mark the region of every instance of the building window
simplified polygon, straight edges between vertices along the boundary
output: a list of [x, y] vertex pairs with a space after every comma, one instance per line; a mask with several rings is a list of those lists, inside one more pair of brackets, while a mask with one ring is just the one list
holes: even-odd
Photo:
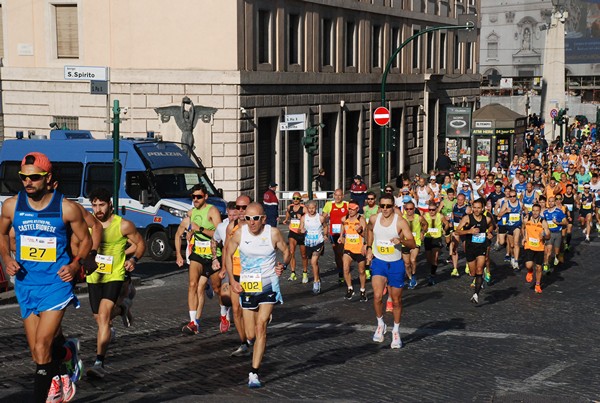
[[346, 34], [345, 57], [345, 67], [356, 67], [357, 64], [356, 61], [357, 36], [356, 31], [356, 23], [352, 21], [348, 21], [346, 24], [346, 29], [345, 36]]
[[334, 25], [332, 19], [322, 19], [322, 55], [321, 53], [322, 60], [322, 66], [333, 66], [334, 54]]
[[288, 62], [290, 65], [297, 64], [301, 63], [301, 47], [302, 32], [301, 19], [300, 15], [296, 14], [289, 14], [289, 28], [288, 37], [289, 41], [288, 58]]
[[[418, 69], [420, 66], [420, 36], [413, 39], [412, 44], [412, 65], [413, 69]], [[413, 35], [415, 35], [421, 31], [417, 28], [413, 28]]]
[[457, 37], [455, 35], [454, 46], [454, 69], [456, 70], [460, 70], [461, 66], [461, 45], [459, 42]]
[[80, 119], [76, 116], [53, 116], [53, 120], [57, 125], [57, 127], [61, 129], [65, 128], [68, 130], [79, 130], [79, 124], [78, 119]]
[[446, 69], [447, 48], [447, 37], [446, 33], [440, 33], [440, 37], [439, 56], [439, 68], [442, 69]]
[[487, 47], [488, 48], [487, 51], [488, 59], [497, 59], [498, 57], [498, 42], [488, 42]]
[[427, 69], [433, 69], [434, 59], [434, 49], [435, 51], [434, 41], [435, 37], [433, 32], [429, 32], [428, 34], [427, 32], [427, 54], [426, 61]]
[[56, 31], [57, 54], [57, 58], [79, 58], [78, 19], [78, 12], [77, 5], [66, 5], [55, 5]]
[[466, 43], [465, 46], [465, 68], [468, 69], [472, 69], [473, 55], [473, 50], [472, 43]]
[[258, 10], [258, 64], [272, 64], [272, 15], [270, 11], [266, 10]]
[[[390, 43], [391, 45], [390, 54], [393, 54], [394, 51], [400, 47], [401, 43], [401, 32], [400, 28], [396, 27], [394, 27], [391, 31], [391, 39]], [[400, 54], [393, 58], [391, 67], [394, 68], [400, 68]]]
[[372, 47], [372, 67], [378, 68], [376, 67], [382, 68], [382, 37], [381, 39], [382, 33], [382, 27], [379, 25], [373, 25], [372, 30], [372, 39], [371, 43]]

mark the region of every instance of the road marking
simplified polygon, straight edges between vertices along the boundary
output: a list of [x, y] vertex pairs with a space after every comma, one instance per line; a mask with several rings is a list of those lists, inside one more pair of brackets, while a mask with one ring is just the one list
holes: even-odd
[[537, 373], [523, 380], [513, 380], [500, 377], [496, 377], [497, 390], [502, 394], [518, 392], [529, 392], [538, 389], [553, 387], [559, 387], [567, 384], [566, 383], [549, 381], [548, 379], [556, 375], [566, 369], [576, 364], [575, 363], [559, 362], [543, 369]]

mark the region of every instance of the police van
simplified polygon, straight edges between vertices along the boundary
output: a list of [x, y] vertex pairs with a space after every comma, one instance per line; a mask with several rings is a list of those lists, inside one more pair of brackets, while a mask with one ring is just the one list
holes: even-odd
[[[148, 253], [155, 260], [161, 261], [169, 259], [172, 255], [176, 230], [191, 207], [190, 189], [197, 184], [203, 184], [209, 194], [208, 203], [215, 205], [224, 216], [226, 203], [222, 198], [222, 191], [217, 189], [209, 179], [200, 160], [187, 145], [153, 138], [122, 138], [119, 143], [120, 176], [119, 181], [119, 209], [116, 213], [133, 222], [146, 240]], [[0, 151], [0, 200], [4, 200], [20, 191], [23, 187], [18, 175], [22, 158], [29, 152], [37, 151], [46, 154], [53, 165], [54, 176], [58, 182], [58, 190], [91, 211], [91, 204], [87, 197], [95, 187], [105, 187], [113, 192], [113, 139], [94, 139], [90, 131], [76, 130], [51, 130], [49, 138], [37, 135], [35, 139], [11, 139], [3, 141]]]

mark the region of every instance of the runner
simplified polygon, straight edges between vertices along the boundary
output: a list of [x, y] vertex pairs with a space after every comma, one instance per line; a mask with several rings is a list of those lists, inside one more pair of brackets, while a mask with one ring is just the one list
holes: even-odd
[[577, 202], [579, 210], [579, 223], [582, 228], [585, 235], [585, 242], [589, 244], [590, 242], [590, 236], [593, 219], [594, 212], [596, 211], [595, 204], [595, 197], [591, 194], [590, 189], [590, 183], [585, 183], [583, 194], [579, 195]]
[[[368, 222], [369, 218], [374, 215], [378, 212], [378, 207], [376, 204], [376, 196], [374, 192], [371, 191], [367, 192], [366, 204], [363, 208], [365, 221]], [[370, 265], [366, 264], [365, 273], [368, 282], [371, 278], [371, 274]]]
[[438, 212], [438, 207], [435, 202], [431, 201], [429, 203], [429, 211], [424, 216], [427, 226], [427, 231], [424, 236], [424, 243], [427, 261], [430, 265], [430, 275], [428, 278], [428, 283], [431, 287], [436, 284], [436, 275], [438, 264], [439, 251], [442, 247], [442, 239], [444, 232], [444, 230], [449, 228], [449, 223], [445, 216]]
[[354, 293], [350, 271], [352, 261], [356, 262], [358, 266], [360, 286], [360, 302], [367, 302], [366, 289], [365, 262], [365, 247], [363, 238], [366, 226], [365, 218], [358, 214], [360, 207], [356, 201], [350, 200], [348, 207], [349, 214], [343, 222], [342, 228], [338, 242], [344, 244], [344, 253], [343, 260], [344, 276], [347, 288], [347, 292], [344, 298], [347, 300], [351, 300], [355, 293]]
[[[127, 273], [133, 271], [139, 260], [143, 257], [145, 250], [145, 242], [132, 222], [114, 214], [111, 192], [104, 188], [98, 188], [91, 191], [88, 197], [91, 203], [94, 216], [102, 225], [102, 240], [95, 259], [98, 267], [93, 273], [87, 275], [88, 290], [90, 306], [98, 327], [96, 358], [93, 364], [86, 372], [87, 377], [103, 378], [106, 373], [104, 364], [106, 355], [111, 338], [110, 323], [114, 317], [116, 304], [121, 292]], [[135, 254], [128, 260], [126, 256], [127, 243], [131, 244]]]
[[[262, 205], [254, 202], [247, 206], [245, 217], [246, 225], [232, 235], [227, 248], [226, 266], [231, 282], [231, 286], [240, 296], [246, 331], [251, 339], [255, 338], [251, 369], [249, 373], [248, 387], [253, 388], [263, 387], [259, 377], [260, 367], [266, 347], [267, 335], [267, 325], [272, 313], [274, 304], [283, 303], [282, 297], [279, 285], [279, 278], [290, 260], [289, 249], [278, 229], [265, 224], [266, 218]], [[239, 246], [242, 269], [239, 282], [234, 278], [232, 269], [234, 252]], [[282, 251], [284, 264], [276, 263], [276, 250]]]
[[541, 206], [537, 203], [532, 206], [531, 216], [526, 216], [524, 227], [523, 241], [524, 251], [524, 260], [527, 271], [526, 280], [530, 284], [533, 280], [533, 267], [535, 263], [535, 287], [534, 289], [536, 293], [542, 293], [541, 283], [542, 273], [542, 264], [544, 261], [544, 241], [548, 241], [551, 237], [548, 225], [544, 217], [540, 216]]
[[[561, 201], [563, 206], [565, 206], [567, 210], [566, 214], [568, 222], [566, 226], [562, 227], [563, 239], [564, 247], [565, 251], [569, 251], [571, 242], [572, 235], [573, 225], [576, 221], [575, 217], [577, 212], [577, 195], [573, 191], [573, 185], [569, 184], [566, 189]], [[561, 195], [558, 195], [554, 198], [557, 198]]]
[[367, 228], [367, 260], [371, 261], [372, 273], [372, 283], [374, 295], [374, 308], [377, 320], [377, 327], [372, 340], [379, 343], [383, 342], [387, 327], [383, 319], [383, 293], [387, 283], [393, 302], [393, 311], [394, 325], [392, 333], [392, 342], [390, 348], [399, 349], [402, 345], [399, 329], [402, 311], [402, 291], [405, 275], [404, 264], [397, 245], [411, 249], [416, 247], [411, 231], [406, 221], [401, 217], [394, 213], [393, 196], [385, 194], [380, 197], [379, 203], [380, 211], [376, 216], [371, 216]]
[[428, 210], [428, 203], [430, 199], [434, 199], [434, 194], [430, 187], [427, 185], [424, 177], [421, 177], [418, 182], [418, 186], [416, 188], [416, 198], [418, 210], [422, 213], [426, 213]]
[[[0, 221], [0, 237], [0, 252], [7, 275], [15, 276], [15, 293], [19, 304], [28, 344], [36, 367], [34, 379], [33, 400], [37, 402], [71, 401], [75, 393], [74, 382], [79, 380], [82, 368], [78, 355], [79, 341], [75, 339], [64, 340], [58, 337], [66, 307], [72, 305], [78, 307], [79, 303], [73, 292], [73, 284], [80, 267], [79, 261], [87, 258], [92, 246], [92, 239], [79, 207], [52, 188], [52, 164], [44, 154], [32, 151], [23, 158], [19, 173], [24, 189], [3, 203]], [[74, 258], [68, 254], [69, 231], [81, 241], [78, 253]], [[10, 253], [9, 233], [12, 227], [15, 237], [15, 258]], [[61, 371], [62, 363], [66, 364], [68, 375]]]
[[538, 195], [535, 191], [531, 182], [526, 182], [526, 188], [522, 195], [521, 199], [523, 203], [524, 211], [526, 214], [531, 212], [533, 205], [537, 203]]
[[472, 207], [473, 213], [467, 215], [462, 218], [455, 233], [459, 236], [465, 235], [465, 244], [466, 256], [471, 276], [475, 278], [475, 291], [470, 301], [475, 304], [479, 304], [479, 293], [482, 287], [484, 266], [485, 266], [489, 240], [493, 237], [493, 231], [495, 227], [491, 218], [483, 215], [483, 203], [480, 199], [473, 203]]
[[184, 262], [181, 252], [181, 239], [185, 231], [189, 229], [188, 242], [193, 242], [193, 249], [190, 255], [188, 291], [189, 322], [181, 329], [184, 334], [193, 335], [199, 333], [199, 320], [201, 316], [205, 298], [204, 290], [210, 277], [214, 292], [220, 292], [218, 271], [213, 270], [213, 260], [221, 258], [221, 250], [212, 251], [211, 242], [216, 227], [221, 221], [221, 217], [217, 208], [205, 202], [208, 196], [207, 190], [199, 183], [193, 187], [190, 192], [194, 207], [188, 213], [178, 228], [175, 237], [176, 265], [182, 267]]
[[507, 242], [509, 251], [512, 251], [511, 266], [515, 271], [519, 271], [520, 240], [522, 220], [522, 204], [517, 198], [517, 192], [514, 190], [510, 190], [508, 200], [500, 209], [499, 214], [500, 218], [504, 219], [507, 237]]
[[292, 197], [293, 201], [286, 210], [286, 215], [283, 224], [285, 225], [289, 223], [288, 241], [291, 257], [290, 268], [291, 266], [291, 272], [288, 281], [294, 281], [298, 279], [295, 273], [296, 265], [295, 253], [296, 249], [296, 245], [298, 245], [301, 253], [303, 270], [302, 281], [303, 284], [308, 283], [308, 275], [307, 271], [308, 261], [306, 253], [306, 249], [304, 243], [304, 235], [300, 231], [300, 220], [306, 211], [305, 206], [301, 202], [302, 198], [300, 192], [295, 192]]
[[[452, 225], [454, 229], [454, 233], [452, 234], [450, 247], [449, 250], [452, 261], [453, 267], [451, 274], [451, 276], [456, 277], [460, 276], [458, 269], [458, 249], [461, 239], [455, 232], [458, 227], [460, 222], [464, 216], [468, 214], [472, 211], [470, 207], [466, 202], [465, 194], [459, 194], [457, 197], [457, 203], [454, 205], [452, 213]], [[468, 264], [467, 267], [468, 270]]]
[[[302, 216], [300, 226], [300, 232], [305, 234], [306, 255], [310, 257], [311, 266], [313, 271], [313, 294], [317, 295], [321, 293], [321, 286], [320, 271], [318, 262], [319, 258], [324, 252], [324, 242], [323, 227], [324, 219], [322, 215], [317, 214], [317, 206], [315, 201], [309, 200], [306, 204], [307, 210], [307, 214]], [[369, 202], [369, 198], [367, 198], [367, 203]]]
[[334, 254], [336, 266], [338, 272], [339, 284], [344, 286], [345, 282], [343, 274], [343, 245], [338, 242], [341, 230], [343, 220], [348, 215], [348, 203], [342, 200], [343, 198], [343, 193], [342, 189], [336, 189], [333, 194], [334, 200], [326, 202], [323, 208], [322, 213], [325, 221], [329, 223], [328, 227], [329, 238]]
[[[417, 259], [424, 234], [427, 230], [427, 223], [421, 215], [415, 213], [415, 205], [411, 202], [407, 202], [404, 207], [404, 213], [402, 216], [406, 221], [410, 229], [413, 236], [415, 247], [411, 248], [404, 246], [401, 249], [401, 255], [404, 262], [405, 272], [409, 279], [408, 288], [413, 290], [417, 285], [417, 278], [416, 273], [417, 263]], [[388, 298], [388, 306], [389, 304], [389, 296]]]

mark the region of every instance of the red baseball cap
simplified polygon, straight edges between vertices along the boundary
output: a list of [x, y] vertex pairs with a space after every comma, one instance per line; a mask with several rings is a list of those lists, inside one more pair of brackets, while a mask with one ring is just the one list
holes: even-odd
[[29, 152], [23, 159], [20, 166], [29, 165], [33, 165], [45, 172], [52, 172], [52, 165], [50, 161], [47, 156], [42, 153], [38, 152]]

